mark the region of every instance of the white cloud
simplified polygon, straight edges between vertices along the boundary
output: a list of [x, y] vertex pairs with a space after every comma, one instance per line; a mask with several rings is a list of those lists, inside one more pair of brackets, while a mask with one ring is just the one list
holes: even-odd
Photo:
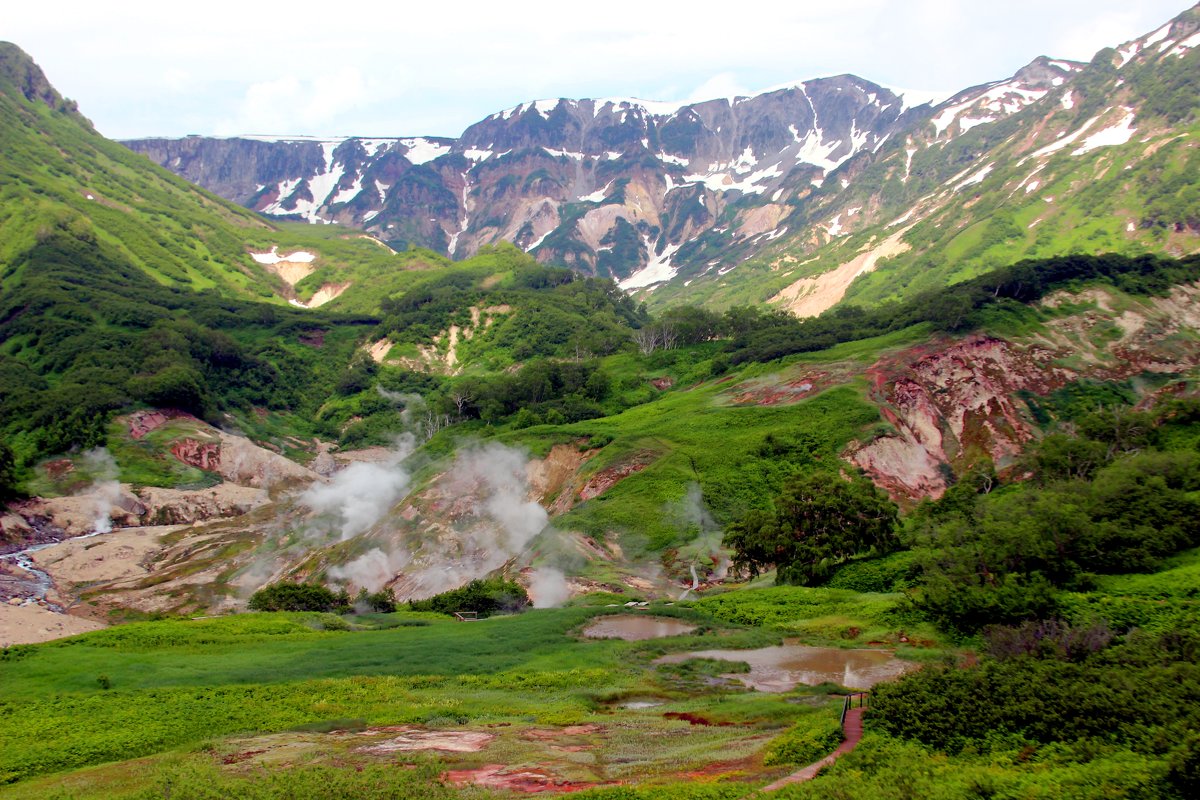
[[360, 70], [353, 67], [344, 67], [331, 74], [319, 74], [306, 78], [290, 75], [251, 84], [246, 89], [236, 117], [218, 122], [215, 131], [221, 135], [244, 133], [282, 133], [329, 132], [346, 113], [364, 107], [371, 96]]
[[0, 18], [0, 38], [17, 42], [45, 67], [51, 80], [110, 136], [253, 131], [376, 135], [454, 134], [491, 112], [539, 97], [633, 96], [669, 100], [711, 92], [723, 96], [818, 76], [851, 72], [879, 82], [916, 88], [965, 86], [1005, 77], [1039, 54], [1087, 59], [1095, 49], [1146, 33], [1181, 11], [1181, 0], [1012, 0], [1004, 4], [940, 0], [842, 0], [832, 4], [745, 0], [718, 16], [681, 0], [606, 0], [602, 13], [558, 0], [527, 0], [499, 14], [491, 1], [463, 0], [455, 4], [399, 3], [349, 9], [311, 0], [285, 2], [212, 0], [200, 6], [171, 5], [147, 0], [46, 0], [36, 4], [11, 4]]

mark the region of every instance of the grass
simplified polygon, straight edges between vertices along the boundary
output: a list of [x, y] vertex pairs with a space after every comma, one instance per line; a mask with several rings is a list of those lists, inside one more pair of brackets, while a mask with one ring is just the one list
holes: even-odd
[[[179, 764], [203, 767], [205, 758], [167, 755], [239, 746], [220, 743], [230, 736], [258, 736], [302, 728], [318, 739], [352, 719], [359, 725], [411, 725], [512, 731], [489, 759], [508, 754], [510, 764], [534, 757], [519, 733], [530, 726], [603, 724], [604, 775], [615, 777], [667, 775], [709, 764], [715, 755], [752, 759], [774, 735], [804, 719], [823, 725], [833, 713], [824, 701], [795, 705], [790, 698], [711, 686], [703, 681], [680, 684], [648, 664], [663, 649], [704, 646], [716, 633], [726, 645], [762, 643], [762, 633], [725, 628], [694, 609], [662, 607], [657, 612], [704, 622], [709, 634], [642, 643], [580, 639], [575, 633], [586, 620], [609, 609], [574, 607], [464, 624], [429, 615], [372, 615], [359, 620], [372, 628], [353, 631], [318, 630], [330, 621], [319, 614], [256, 614], [222, 618], [136, 623], [46, 644], [0, 650], [0, 778], [45, 791], [49, 785], [24, 779], [105, 762], [156, 756], [134, 770], [152, 783]], [[663, 697], [667, 705], [649, 711], [619, 709], [622, 697]], [[103, 796], [98, 788], [114, 785], [114, 776], [101, 769], [89, 771], [85, 795]], [[709, 727], [661, 717], [665, 711], [700, 714], [714, 721]]]

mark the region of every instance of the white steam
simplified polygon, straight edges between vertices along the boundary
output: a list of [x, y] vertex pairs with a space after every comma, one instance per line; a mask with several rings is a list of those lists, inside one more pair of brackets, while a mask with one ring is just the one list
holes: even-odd
[[699, 573], [712, 578], [722, 579], [728, 571], [728, 559], [722, 547], [722, 530], [704, 504], [702, 492], [698, 482], [689, 484], [686, 494], [674, 508], [676, 518], [685, 531], [696, 534], [688, 544], [678, 549], [677, 560], [689, 564], [690, 586], [677, 598], [682, 600], [698, 588], [701, 581]]
[[552, 567], [540, 567], [533, 570], [530, 576], [528, 590], [535, 608], [552, 608], [559, 607], [569, 599], [571, 595], [570, 587], [563, 572]]
[[314, 524], [325, 529], [324, 534], [334, 529], [342, 542], [363, 533], [383, 519], [388, 510], [406, 495], [411, 485], [411, 476], [401, 463], [413, 451], [413, 438], [406, 433], [397, 443], [397, 447], [388, 459], [379, 463], [358, 462], [336, 473], [329, 482], [324, 484], [314, 483], [300, 496], [300, 501], [317, 513], [318, 517]]
[[331, 568], [328, 573], [332, 579], [345, 582], [353, 586], [366, 589], [370, 592], [377, 592], [394, 579], [396, 575], [410, 560], [407, 552], [399, 550], [387, 552], [380, 548], [373, 549], [343, 565]]
[[118, 470], [116, 462], [106, 448], [94, 448], [83, 453], [81, 459], [86, 470], [92, 477], [93, 481], [86, 492], [91, 502], [90, 514], [92, 519], [90, 525], [93, 532], [101, 534], [111, 532], [112, 528], [111, 514], [113, 507], [119, 503], [121, 496], [120, 484], [117, 480]]
[[397, 589], [398, 595], [415, 598], [426, 597], [455, 588], [500, 569], [523, 553], [548, 523], [548, 513], [531, 496], [527, 467], [530, 455], [523, 450], [493, 442], [460, 447], [450, 470], [442, 476], [428, 492], [427, 517], [421, 521], [422, 534], [428, 539], [406, 568]]
[[457, 453], [454, 467], [448, 477], [447, 487], [453, 497], [470, 497], [474, 499], [473, 515], [489, 523], [486, 527], [494, 533], [494, 544], [509, 557], [520, 552], [548, 523], [548, 513], [536, 501], [528, 499], [529, 485], [527, 470], [528, 455], [523, 451], [494, 442], [479, 446], [468, 446]]

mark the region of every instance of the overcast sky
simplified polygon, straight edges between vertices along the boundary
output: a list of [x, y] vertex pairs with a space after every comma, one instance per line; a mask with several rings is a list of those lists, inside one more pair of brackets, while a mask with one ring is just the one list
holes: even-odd
[[110, 138], [188, 134], [457, 135], [470, 124], [495, 111], [537, 98], [628, 96], [661, 100], [703, 99], [753, 91], [794, 80], [851, 72], [876, 82], [905, 88], [951, 91], [1007, 76], [1040, 54], [1087, 61], [1096, 50], [1145, 34], [1189, 7], [1186, 0], [834, 0], [737, 0], [721, 3], [639, 0], [498, 2], [406, 0], [360, 3], [209, 0], [189, 3], [134, 0], [45, 0], [8, 4], [0, 17], [0, 39], [17, 43], [41, 65], [52, 82]]

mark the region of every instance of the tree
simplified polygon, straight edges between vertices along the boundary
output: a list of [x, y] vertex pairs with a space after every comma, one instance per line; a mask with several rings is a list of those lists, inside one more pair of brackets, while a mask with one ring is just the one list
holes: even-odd
[[888, 552], [896, 548], [897, 507], [867, 479], [859, 476], [847, 478], [833, 472], [817, 471], [792, 477], [776, 500], [772, 512], [753, 511], [729, 527], [724, 543], [734, 550], [733, 567], [756, 575], [766, 568], [777, 567], [777, 583], [816, 584], [829, 576], [836, 565], [855, 555], [871, 552]]
[[16, 495], [18, 481], [14, 454], [10, 447], [0, 440], [0, 501], [8, 500]]

